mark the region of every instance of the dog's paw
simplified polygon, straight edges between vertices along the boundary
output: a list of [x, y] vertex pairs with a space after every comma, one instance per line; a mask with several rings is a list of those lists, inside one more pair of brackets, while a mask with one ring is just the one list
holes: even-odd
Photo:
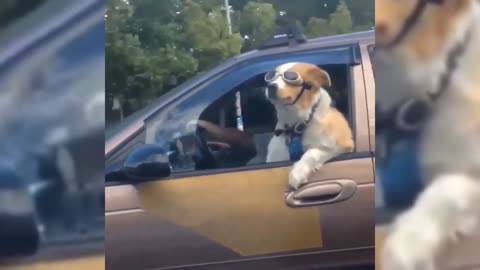
[[435, 270], [435, 256], [436, 252], [439, 248], [441, 236], [435, 228], [423, 222], [419, 222], [414, 220], [409, 220], [409, 223], [403, 222], [396, 224], [396, 228], [386, 240], [385, 244], [382, 251], [382, 256], [381, 260], [382, 264], [382, 269], [395, 270]]
[[289, 184], [291, 188], [297, 189], [303, 184], [307, 182], [308, 182], [308, 178], [310, 174], [310, 168], [300, 163], [296, 163], [292, 169], [289, 175]]

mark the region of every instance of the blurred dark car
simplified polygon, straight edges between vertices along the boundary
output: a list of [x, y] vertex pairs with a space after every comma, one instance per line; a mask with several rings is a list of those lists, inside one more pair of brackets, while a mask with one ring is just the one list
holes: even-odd
[[[42, 1], [10, 1], [3, 4], [13, 4], [13, 9], [7, 20], [3, 20], [0, 29], [0, 113], [2, 119], [0, 129], [0, 265], [6, 264], [8, 269], [22, 269], [58, 267], [65, 269], [80, 267], [84, 269], [104, 269], [103, 253], [104, 229], [103, 147], [104, 143], [104, 89], [105, 85], [104, 72], [104, 22], [105, 2], [100, 0], [46, 0]], [[10, 16], [14, 11], [18, 16]]]

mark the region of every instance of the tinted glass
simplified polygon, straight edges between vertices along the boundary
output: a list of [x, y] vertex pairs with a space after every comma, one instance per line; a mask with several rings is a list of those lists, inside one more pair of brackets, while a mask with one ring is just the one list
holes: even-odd
[[299, 79], [299, 74], [295, 72], [287, 71], [283, 73], [283, 77], [285, 80], [292, 81], [297, 81], [295, 80]]

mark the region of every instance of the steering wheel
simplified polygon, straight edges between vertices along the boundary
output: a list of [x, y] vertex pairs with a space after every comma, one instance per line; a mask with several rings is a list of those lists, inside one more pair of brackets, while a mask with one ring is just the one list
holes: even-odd
[[217, 153], [231, 150], [231, 145], [227, 143], [221, 142], [208, 141], [207, 144], [207, 146], [213, 154]]
[[198, 127], [195, 133], [195, 147], [196, 149], [194, 158], [195, 164], [195, 170], [208, 169], [212, 169], [217, 167], [217, 162], [214, 154], [209, 147], [209, 145], [205, 138], [206, 138], [205, 134], [206, 132], [204, 128]]
[[207, 141], [205, 135], [206, 131], [203, 127], [199, 127], [195, 133], [195, 141], [196, 153], [194, 157], [195, 165], [196, 169], [209, 169], [218, 168], [220, 164], [218, 164], [219, 157], [223, 154], [231, 150], [231, 145], [227, 143], [214, 141]]

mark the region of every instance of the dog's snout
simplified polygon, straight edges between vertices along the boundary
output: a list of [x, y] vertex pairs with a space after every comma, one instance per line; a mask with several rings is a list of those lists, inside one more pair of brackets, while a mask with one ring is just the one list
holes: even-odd
[[278, 89], [278, 85], [275, 83], [272, 83], [268, 84], [267, 88], [268, 92], [268, 96], [271, 98], [275, 98], [276, 97], [276, 93]]

